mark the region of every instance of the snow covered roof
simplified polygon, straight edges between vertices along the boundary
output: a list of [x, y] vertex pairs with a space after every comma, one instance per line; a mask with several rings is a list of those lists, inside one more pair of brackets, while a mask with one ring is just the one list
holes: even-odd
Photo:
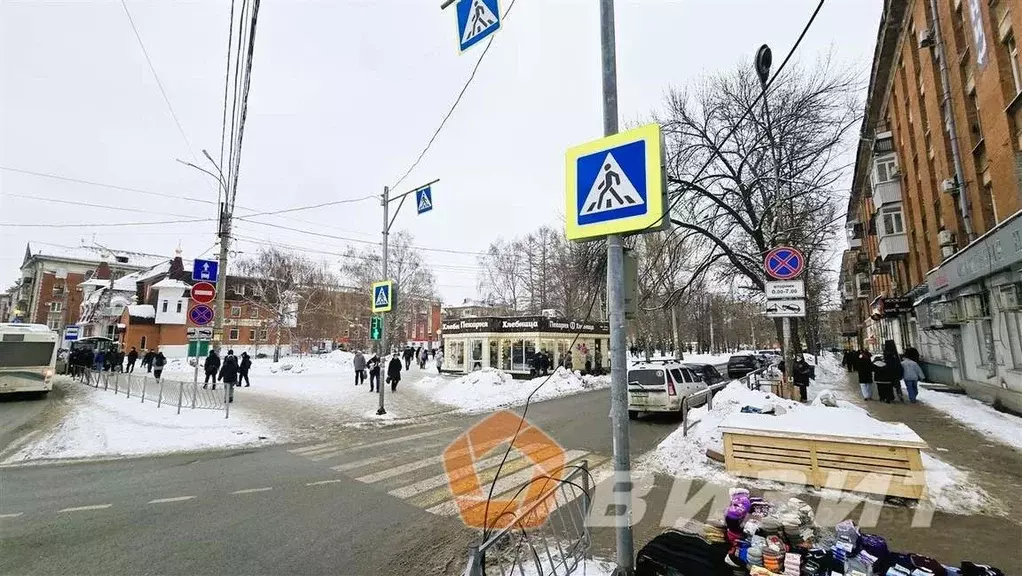
[[37, 243], [34, 248], [32, 244], [27, 245], [26, 259], [33, 258], [98, 264], [105, 259], [112, 266], [120, 268], [130, 268], [143, 269], [157, 265], [161, 262], [169, 260], [166, 256], [119, 250], [110, 250], [97, 246], [66, 246], [44, 243]]
[[153, 285], [153, 288], [159, 289], [164, 288], [191, 289], [189, 285], [181, 281], [169, 278], [165, 278]]
[[109, 280], [104, 280], [96, 278], [91, 279], [78, 284], [79, 287], [97, 287], [104, 288], [109, 286]]
[[156, 314], [155, 307], [151, 305], [139, 305], [129, 305], [127, 308], [129, 316], [139, 318], [155, 318]]

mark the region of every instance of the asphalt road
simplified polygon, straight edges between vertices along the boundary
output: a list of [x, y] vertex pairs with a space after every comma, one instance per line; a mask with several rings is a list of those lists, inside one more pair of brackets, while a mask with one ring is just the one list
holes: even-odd
[[[446, 484], [434, 482], [444, 473], [438, 455], [456, 436], [485, 416], [441, 415], [412, 425], [340, 431], [323, 440], [300, 445], [98, 462], [0, 468], [0, 574], [436, 574], [457, 572], [465, 563], [467, 546], [476, 535], [453, 516], [440, 511], [449, 495]], [[611, 452], [608, 390], [534, 404], [527, 417], [574, 454], [595, 463], [608, 462]], [[632, 450], [637, 456], [653, 447], [677, 425], [676, 420], [638, 422], [632, 429]], [[422, 485], [412, 493], [407, 485]]]
[[61, 409], [62, 392], [58, 389], [54, 389], [44, 396], [34, 393], [17, 393], [0, 395], [0, 454], [3, 454], [12, 443], [19, 442], [29, 434], [44, 427], [44, 422], [59, 416]]

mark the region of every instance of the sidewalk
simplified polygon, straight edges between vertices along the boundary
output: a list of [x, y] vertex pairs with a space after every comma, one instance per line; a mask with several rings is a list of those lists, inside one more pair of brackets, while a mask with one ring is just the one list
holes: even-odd
[[[886, 404], [875, 400], [865, 401], [861, 398], [857, 378], [853, 372], [847, 375], [843, 398], [869, 411], [872, 416], [880, 420], [892, 422], [902, 422], [911, 428], [930, 445], [930, 452], [952, 465], [970, 473], [970, 478], [1005, 506], [1004, 512], [1012, 523], [1022, 526], [1022, 500], [1018, 489], [1022, 484], [1022, 452], [964, 425], [957, 420], [923, 403], [908, 404], [898, 403]], [[1022, 541], [1022, 527], [1015, 542]]]

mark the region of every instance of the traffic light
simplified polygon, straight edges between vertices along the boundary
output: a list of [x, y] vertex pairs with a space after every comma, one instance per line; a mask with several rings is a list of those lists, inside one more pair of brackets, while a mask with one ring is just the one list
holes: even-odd
[[380, 316], [372, 316], [371, 319], [370, 335], [370, 339], [374, 341], [378, 341], [382, 339], [383, 325], [383, 318]]

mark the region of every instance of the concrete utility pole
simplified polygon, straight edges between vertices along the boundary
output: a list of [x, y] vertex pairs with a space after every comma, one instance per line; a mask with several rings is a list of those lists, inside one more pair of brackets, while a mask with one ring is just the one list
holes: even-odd
[[[615, 505], [616, 575], [628, 576], [634, 573], [634, 547], [632, 529], [630, 458], [627, 381], [626, 332], [627, 326], [624, 296], [624, 266], [623, 239], [620, 234], [607, 236], [608, 262], [608, 303], [610, 322], [611, 396], [611, 415], [613, 435], [613, 455], [615, 475]], [[600, 0], [604, 135], [609, 136], [618, 133], [618, 119], [614, 6], [613, 0]]]

